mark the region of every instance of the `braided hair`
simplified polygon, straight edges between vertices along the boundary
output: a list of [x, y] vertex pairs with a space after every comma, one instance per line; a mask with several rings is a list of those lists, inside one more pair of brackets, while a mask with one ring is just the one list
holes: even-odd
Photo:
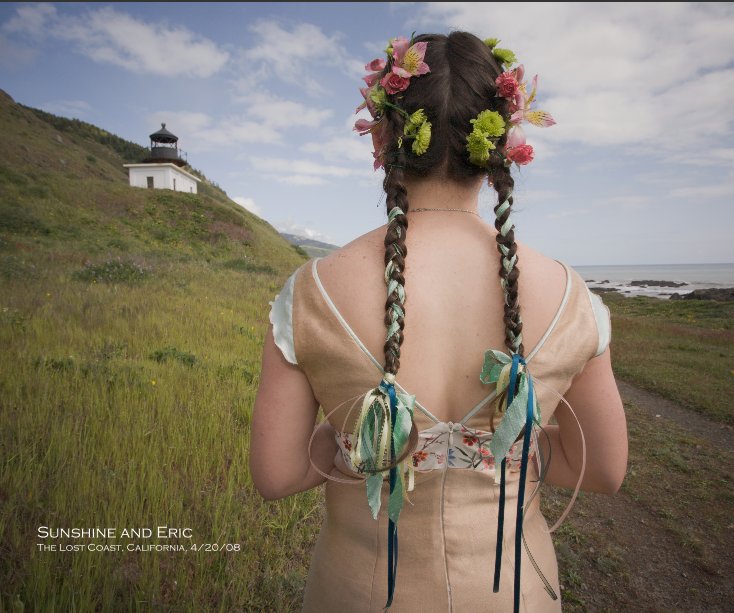
[[[509, 222], [514, 181], [503, 157], [498, 152], [491, 156], [483, 168], [469, 161], [465, 140], [471, 129], [470, 120], [485, 109], [495, 110], [509, 123], [510, 115], [508, 101], [497, 96], [496, 78], [502, 73], [502, 68], [486, 44], [474, 35], [466, 32], [453, 32], [449, 35], [429, 34], [416, 36], [412, 42], [428, 42], [425, 59], [431, 68], [431, 72], [413, 80], [406, 90], [387, 97], [409, 114], [423, 108], [433, 126], [430, 146], [424, 154], [417, 155], [402, 143], [405, 115], [392, 108], [386, 108], [386, 124], [382, 135], [384, 143], [382, 152], [386, 174], [383, 182], [388, 219], [385, 241], [386, 282], [389, 289], [386, 305], [385, 324], [388, 332], [384, 348], [384, 369], [386, 373], [397, 374], [400, 364], [400, 347], [403, 341], [405, 310], [404, 270], [407, 253], [405, 241], [408, 224], [409, 199], [404, 183], [405, 177], [423, 177], [438, 174], [454, 181], [463, 182], [484, 174], [498, 194], [495, 225], [498, 232], [496, 239], [500, 258], [498, 272], [505, 294], [504, 315], [505, 343], [510, 352], [524, 354], [518, 290], [519, 269], [513, 225]], [[505, 133], [496, 144], [499, 151], [503, 148], [508, 137]], [[387, 74], [392, 67], [388, 62], [382, 74]]]

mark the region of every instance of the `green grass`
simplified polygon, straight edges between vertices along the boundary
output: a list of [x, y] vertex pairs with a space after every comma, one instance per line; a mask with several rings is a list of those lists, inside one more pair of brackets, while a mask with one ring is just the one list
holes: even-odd
[[[0, 469], [0, 529], [3, 564], [2, 598], [7, 606], [17, 595], [29, 610], [117, 610], [135, 606], [229, 610], [291, 609], [299, 600], [310, 548], [321, 519], [319, 490], [275, 503], [266, 503], [255, 493], [248, 473], [249, 423], [258, 377], [262, 340], [267, 324], [262, 306], [280, 289], [285, 275], [244, 274], [214, 266], [187, 263], [138, 285], [76, 282], [53, 270], [32, 283], [3, 283], [0, 325], [0, 416], [3, 465]], [[191, 527], [196, 543], [229, 543], [239, 545], [239, 552], [92, 552], [64, 553], [35, 551], [38, 526], [61, 527]], [[137, 540], [142, 543], [167, 542], [153, 538]]]
[[[95, 127], [23, 108], [0, 93], [0, 117], [5, 135], [0, 143], [0, 459], [0, 611], [23, 604], [26, 611], [155, 610], [290, 610], [298, 606], [309, 552], [321, 519], [320, 492], [314, 491], [279, 502], [264, 502], [253, 489], [248, 470], [249, 426], [267, 320], [267, 303], [279, 291], [288, 274], [304, 260], [269, 224], [236, 205], [219, 189], [204, 179], [198, 195], [129, 188], [122, 162], [138, 160], [141, 148]], [[37, 550], [39, 526], [58, 528], [191, 528], [194, 543], [229, 544], [234, 551], [144, 552], [46, 552]], [[142, 545], [169, 542], [155, 538], [131, 540]], [[55, 544], [83, 542], [64, 539]]]
[[604, 300], [612, 312], [612, 356], [614, 369], [617, 376], [646, 389], [660, 394], [716, 420], [734, 425], [734, 412], [731, 401], [734, 391], [734, 303], [697, 300], [666, 301], [645, 297], [628, 298], [605, 293]]

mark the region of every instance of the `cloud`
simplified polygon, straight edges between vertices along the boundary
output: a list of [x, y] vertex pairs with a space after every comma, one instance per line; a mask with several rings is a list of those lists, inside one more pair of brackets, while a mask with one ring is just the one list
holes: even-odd
[[324, 164], [306, 160], [295, 160], [271, 157], [256, 157], [249, 157], [252, 167], [266, 178], [289, 184], [307, 186], [324, 185], [334, 178], [342, 178], [361, 175], [363, 171], [341, 166]]
[[186, 111], [157, 111], [150, 116], [151, 125], [156, 126], [163, 122], [167, 123], [167, 128], [180, 137], [180, 147], [189, 152], [210, 150], [219, 147], [235, 146], [249, 143], [264, 144], [281, 142], [281, 134], [272, 127], [247, 117], [234, 115], [215, 118], [206, 113]]
[[136, 73], [159, 75], [169, 77], [185, 76], [206, 78], [216, 73], [229, 61], [229, 53], [210, 40], [183, 27], [164, 23], [150, 24], [109, 7], [90, 10], [78, 16], [60, 15], [52, 4], [24, 5], [17, 8], [15, 16], [2, 26], [6, 32], [22, 35], [38, 40], [45, 36], [68, 41], [75, 45], [76, 50], [96, 62], [115, 65]]
[[75, 118], [84, 117], [93, 109], [85, 100], [58, 100], [56, 101], [50, 101], [41, 105], [41, 108], [46, 111], [55, 114]]
[[310, 227], [299, 223], [291, 219], [290, 219], [276, 223], [275, 226], [278, 231], [328, 243], [333, 244], [333, 240], [321, 232]]
[[247, 210], [256, 215], [262, 216], [262, 212], [259, 206], [257, 206], [255, 202], [252, 198], [239, 196], [231, 198], [232, 200]]
[[362, 75], [364, 62], [352, 58], [342, 43], [340, 34], [327, 35], [316, 25], [305, 23], [295, 24], [290, 31], [274, 20], [260, 20], [250, 26], [250, 30], [258, 39], [255, 45], [245, 50], [241, 57], [241, 75], [237, 81], [241, 91], [251, 90], [254, 84], [273, 78], [297, 86], [311, 94], [324, 94], [329, 91], [322, 83], [323, 79], [318, 77], [318, 73], [326, 68], [334, 69], [358, 79]]
[[[629, 145], [642, 147], [639, 153], [662, 156], [675, 149], [703, 150], [714, 143], [703, 143], [714, 137], [722, 144], [730, 140], [734, 123], [734, 74], [730, 68], [733, 58], [731, 41], [734, 37], [734, 8], [731, 4], [669, 3], [573, 3], [527, 4], [429, 3], [422, 12], [423, 25], [434, 27], [436, 23], [474, 32], [482, 36], [496, 35], [523, 60], [530, 75], [540, 74], [539, 107], [550, 111], [558, 121], [549, 140], [601, 146]], [[530, 143], [539, 130], [527, 131]]]
[[704, 185], [675, 188], [670, 191], [670, 196], [677, 198], [691, 198], [699, 201], [702, 199], [714, 199], [725, 198], [730, 199], [734, 197], [734, 183], [730, 182], [710, 185]]
[[2, 29], [7, 32], [21, 34], [34, 38], [39, 38], [46, 33], [46, 28], [47, 24], [56, 18], [57, 14], [56, 8], [51, 4], [45, 3], [39, 3], [35, 4], [26, 4], [16, 7], [16, 14], [4, 24]]
[[38, 53], [37, 49], [22, 44], [12, 40], [0, 32], [0, 66], [10, 69], [20, 70], [29, 64], [37, 57]]
[[215, 118], [209, 114], [193, 111], [158, 111], [150, 116], [155, 123], [166, 122], [172, 127], [176, 125], [180, 133], [185, 135], [191, 149], [198, 150], [251, 143], [262, 144], [278, 144], [283, 142], [283, 136], [287, 131], [292, 135], [295, 128], [317, 128], [333, 114], [330, 110], [310, 107], [303, 104], [276, 96], [265, 91], [260, 91], [237, 100], [245, 105], [244, 113]]
[[332, 110], [309, 107], [301, 103], [276, 96], [266, 91], [260, 90], [239, 97], [239, 101], [244, 103], [249, 116], [273, 128], [317, 127], [332, 116]]
[[370, 138], [361, 138], [355, 134], [353, 137], [334, 137], [327, 140], [307, 142], [301, 146], [301, 151], [308, 153], [314, 153], [319, 155], [324, 159], [328, 161], [352, 161], [357, 162], [367, 168], [371, 168], [373, 163], [372, 148], [372, 142]]

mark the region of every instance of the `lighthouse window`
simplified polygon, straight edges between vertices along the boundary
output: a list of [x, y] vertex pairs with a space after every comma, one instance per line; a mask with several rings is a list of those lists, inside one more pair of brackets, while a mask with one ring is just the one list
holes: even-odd
[[154, 177], [152, 176], [147, 176], [147, 188], [152, 189], [154, 188]]

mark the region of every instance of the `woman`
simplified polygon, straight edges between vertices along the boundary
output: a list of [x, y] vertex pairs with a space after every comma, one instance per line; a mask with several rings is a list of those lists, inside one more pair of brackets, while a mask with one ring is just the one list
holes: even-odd
[[[273, 304], [252, 426], [251, 470], [255, 486], [266, 499], [276, 499], [326, 483], [326, 519], [316, 545], [304, 597], [305, 611], [379, 611], [386, 605], [397, 611], [558, 611], [561, 607], [555, 551], [535, 493], [540, 481], [560, 486], [581, 489], [612, 494], [619, 489], [627, 467], [626, 420], [609, 361], [609, 313], [574, 270], [515, 241], [509, 214], [513, 203], [511, 166], [533, 160], [519, 123], [554, 124], [549, 114], [532, 110], [536, 80], [529, 87], [511, 51], [464, 32], [391, 39], [386, 58], [370, 62], [363, 96], [374, 121], [358, 120], [356, 129], [373, 137], [376, 167], [384, 167], [388, 223], [329, 255], [304, 264], [293, 274]], [[484, 179], [498, 192], [494, 229], [478, 215], [478, 195]], [[314, 429], [319, 406], [328, 418]]]

